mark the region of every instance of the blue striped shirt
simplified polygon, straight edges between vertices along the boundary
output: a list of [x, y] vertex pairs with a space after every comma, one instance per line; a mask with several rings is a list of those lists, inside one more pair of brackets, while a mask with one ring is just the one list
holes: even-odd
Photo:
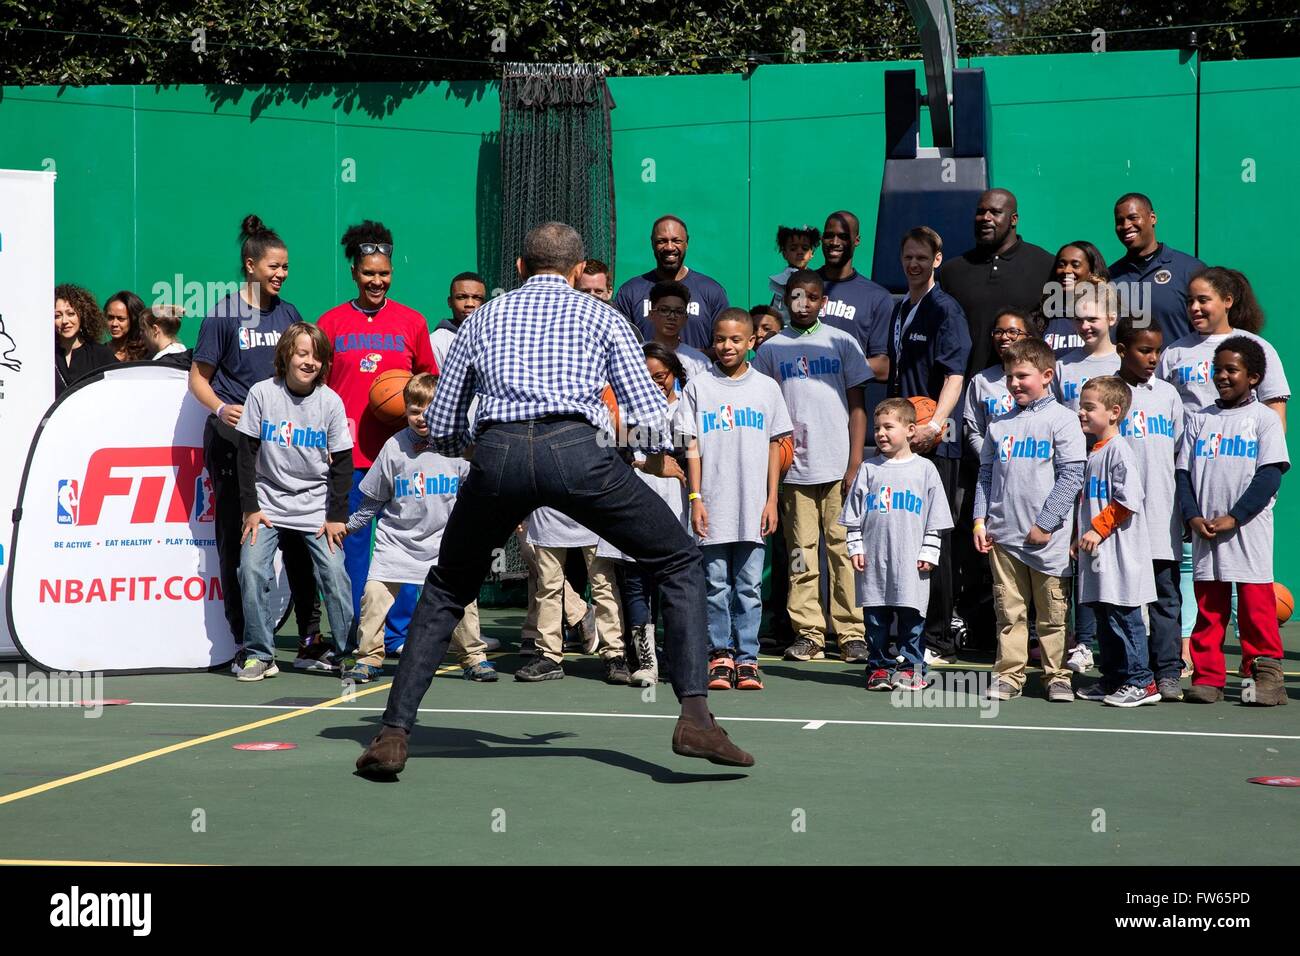
[[[541, 274], [530, 277], [520, 288], [488, 301], [464, 321], [447, 355], [434, 400], [426, 411], [430, 442], [442, 455], [460, 455], [487, 424], [526, 421], [548, 416], [579, 415], [604, 432], [613, 430], [601, 395], [607, 383], [612, 386], [633, 445], [654, 453], [671, 447], [668, 434], [658, 434], [667, 413], [666, 397], [650, 378], [641, 348], [626, 320], [611, 307], [589, 295], [573, 290], [561, 275]], [[638, 436], [630, 428], [639, 423], [654, 423], [655, 433]], [[471, 429], [467, 413], [477, 394], [476, 422]]]

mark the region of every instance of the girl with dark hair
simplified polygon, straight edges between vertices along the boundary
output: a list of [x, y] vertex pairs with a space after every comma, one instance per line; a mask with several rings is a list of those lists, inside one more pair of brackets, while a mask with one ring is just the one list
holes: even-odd
[[[351, 512], [362, 506], [361, 482], [387, 439], [405, 427], [403, 419], [389, 424], [378, 419], [369, 407], [369, 390], [378, 376], [392, 370], [438, 375], [425, 316], [389, 297], [393, 273], [393, 234], [381, 222], [366, 220], [347, 229], [340, 240], [357, 296], [323, 313], [316, 323], [334, 348], [334, 362], [325, 382], [342, 399], [355, 442], [349, 506]], [[347, 572], [352, 582], [353, 632], [360, 619], [361, 598], [369, 575], [371, 535], [368, 531], [348, 536], [343, 543]], [[388, 616], [385, 637], [386, 649], [391, 653], [400, 653], [420, 589], [413, 585], [403, 585]], [[350, 647], [357, 644], [355, 636], [349, 636]]]
[[[286, 243], [255, 214], [244, 218], [240, 232], [242, 282], [238, 290], [216, 302], [201, 324], [189, 374], [189, 390], [211, 413], [204, 430], [204, 456], [215, 499], [214, 534], [218, 553], [226, 619], [237, 643], [244, 642], [245, 622], [239, 576], [241, 527], [243, 523], [237, 473], [238, 440], [236, 431], [251, 386], [273, 377], [276, 350], [282, 334], [302, 319], [297, 309], [279, 296], [290, 267]], [[295, 669], [332, 670], [324, 653], [329, 649], [319, 633], [320, 609], [311, 559], [305, 544], [296, 536], [287, 536], [280, 541], [300, 635]]]
[[54, 324], [56, 348], [55, 355], [55, 396], [59, 395], [73, 382], [98, 369], [114, 364], [115, 358], [111, 349], [99, 343], [105, 332], [104, 318], [90, 292], [82, 287], [70, 284], [56, 286]]
[[120, 362], [148, 360], [152, 351], [144, 337], [142, 325], [143, 315], [147, 310], [144, 302], [133, 292], [122, 290], [110, 297], [104, 304], [103, 310], [110, 339], [108, 344], [113, 349], [116, 359]]
[[1077, 240], [1061, 247], [1057, 254], [1051, 275], [1044, 289], [1044, 296], [1036, 317], [1042, 328], [1042, 336], [1058, 356], [1073, 348], [1081, 348], [1084, 344], [1076, 329], [1073, 314], [1067, 314], [1063, 307], [1068, 302], [1072, 302], [1074, 289], [1077, 282], [1098, 278], [1108, 280], [1109, 276], [1104, 258], [1097, 246], [1085, 240]]

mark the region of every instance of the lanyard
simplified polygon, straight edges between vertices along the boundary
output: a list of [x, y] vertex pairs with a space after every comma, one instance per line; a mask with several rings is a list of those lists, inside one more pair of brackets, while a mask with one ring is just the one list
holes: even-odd
[[906, 299], [900, 300], [899, 308], [895, 318], [894, 331], [894, 350], [895, 356], [901, 356], [901, 344], [902, 338], [912, 323], [921, 304], [928, 295], [928, 291], [916, 302], [908, 313], [905, 320], [903, 316], [903, 309]]

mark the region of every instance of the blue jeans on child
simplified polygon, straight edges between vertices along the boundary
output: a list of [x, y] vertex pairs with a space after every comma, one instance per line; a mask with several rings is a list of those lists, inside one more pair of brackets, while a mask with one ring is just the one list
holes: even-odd
[[278, 622], [270, 620], [265, 596], [273, 579], [273, 561], [280, 535], [297, 535], [305, 545], [312, 561], [330, 626], [336, 656], [341, 657], [347, 648], [353, 620], [350, 598], [351, 586], [344, 564], [344, 553], [341, 548], [331, 551], [328, 540], [313, 533], [261, 526], [257, 531], [255, 544], [251, 535], [241, 546], [239, 573], [244, 613], [244, 653], [268, 661], [274, 658], [274, 627]]
[[1145, 687], [1154, 681], [1149, 665], [1149, 653], [1147, 633], [1143, 623], [1142, 607], [1125, 607], [1093, 602], [1090, 606], [1095, 612], [1098, 638], [1100, 644], [1102, 676], [1108, 686], [1118, 687], [1127, 684]]
[[[372, 553], [372, 541], [371, 528], [344, 538], [343, 546], [345, 567], [352, 586], [351, 596], [353, 613], [353, 628], [348, 637], [348, 646], [354, 648], [359, 644], [355, 629], [360, 621], [360, 609], [363, 591], [367, 582]], [[386, 619], [385, 638], [386, 651], [393, 652], [405, 642], [409, 622], [419, 598], [420, 588], [416, 585], [407, 584], [402, 586]], [[358, 510], [364, 497], [360, 491], [360, 485], [369, 469], [355, 469], [349, 496], [349, 513]]]
[[896, 659], [888, 654], [889, 636], [891, 619], [897, 618], [897, 641], [898, 651], [905, 659], [907, 668], [912, 670], [919, 676], [925, 675], [924, 649], [924, 634], [925, 618], [918, 610], [908, 607], [882, 607], [863, 607], [864, 620], [869, 649], [868, 670], [882, 669], [892, 671], [899, 667]]
[[702, 544], [707, 586], [707, 623], [711, 650], [714, 654], [734, 652], [736, 663], [753, 663], [757, 661], [762, 608], [761, 582], [765, 551], [764, 544], [751, 542], [732, 542], [718, 545]]
[[1178, 561], [1166, 561], [1156, 560], [1154, 566], [1157, 600], [1147, 605], [1149, 624], [1149, 665], [1154, 672], [1156, 681], [1167, 679], [1179, 680], [1182, 671], [1180, 566]]

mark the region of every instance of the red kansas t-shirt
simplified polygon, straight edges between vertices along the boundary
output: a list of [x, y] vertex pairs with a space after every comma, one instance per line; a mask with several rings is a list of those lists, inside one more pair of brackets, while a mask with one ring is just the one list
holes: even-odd
[[425, 319], [420, 313], [389, 298], [376, 314], [369, 316], [349, 301], [324, 313], [317, 322], [334, 347], [334, 358], [327, 383], [342, 399], [354, 440], [353, 459], [355, 468], [369, 468], [387, 439], [404, 427], [404, 420], [390, 425], [381, 422], [369, 411], [369, 391], [378, 374], [395, 369], [438, 374]]

